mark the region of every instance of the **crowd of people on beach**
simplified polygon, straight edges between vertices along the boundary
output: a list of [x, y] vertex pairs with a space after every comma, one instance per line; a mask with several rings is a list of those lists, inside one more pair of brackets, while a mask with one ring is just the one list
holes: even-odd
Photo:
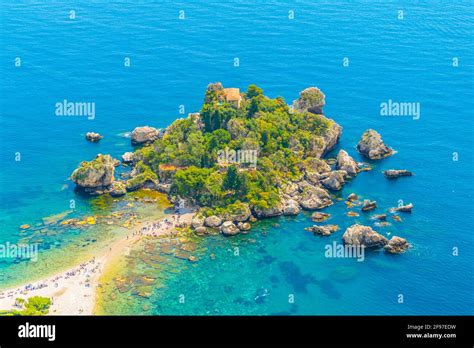
[[90, 287], [89, 279], [91, 275], [95, 273], [100, 266], [100, 262], [96, 262], [96, 258], [94, 257], [89, 261], [78, 266], [78, 267], [64, 273], [64, 274], [56, 276], [47, 280], [36, 283], [31, 283], [24, 286], [24, 287], [11, 290], [6, 293], [0, 291], [0, 299], [7, 297], [11, 297], [21, 295], [25, 296], [30, 292], [35, 290], [39, 290], [51, 286], [58, 288], [61, 279], [68, 279], [82, 274], [86, 274], [87, 280], [83, 286]]

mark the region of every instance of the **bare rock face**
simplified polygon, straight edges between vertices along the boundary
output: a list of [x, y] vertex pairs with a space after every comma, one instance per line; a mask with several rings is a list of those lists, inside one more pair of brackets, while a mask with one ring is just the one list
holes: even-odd
[[337, 170], [329, 173], [326, 178], [324, 178], [321, 182], [322, 185], [327, 188], [335, 191], [340, 190], [345, 183], [345, 177], [347, 176], [347, 172], [344, 170]]
[[406, 239], [397, 236], [393, 236], [388, 242], [388, 244], [384, 246], [385, 251], [389, 253], [394, 254], [402, 253], [409, 248], [409, 244]]
[[221, 233], [226, 236], [232, 236], [236, 235], [240, 233], [240, 231], [235, 224], [231, 221], [226, 221], [221, 225], [220, 229]]
[[109, 194], [113, 197], [117, 197], [125, 195], [127, 191], [126, 190], [126, 186], [123, 182], [119, 181], [113, 181], [109, 190]]
[[298, 215], [300, 211], [300, 207], [298, 202], [295, 200], [291, 199], [287, 201], [286, 200], [283, 214], [283, 215], [290, 216], [294, 215]]
[[137, 127], [132, 131], [131, 135], [131, 139], [132, 145], [139, 145], [143, 144], [150, 143], [159, 138], [160, 134], [159, 130], [155, 128], [147, 126], [143, 126], [145, 127]]
[[325, 104], [325, 96], [319, 88], [315, 87], [310, 87], [300, 92], [298, 99], [293, 102], [293, 106], [296, 111], [301, 112], [310, 112], [316, 114], [323, 114], [323, 107]]
[[340, 150], [337, 156], [337, 159], [336, 168], [342, 170], [346, 171], [348, 176], [354, 176], [358, 173], [360, 168], [359, 167], [356, 161], [350, 156], [349, 156], [347, 152], [343, 150]]
[[325, 155], [335, 147], [339, 141], [340, 137], [342, 133], [342, 128], [339, 124], [329, 119], [332, 122], [326, 131], [323, 138], [324, 140], [324, 145], [322, 153], [322, 155]]
[[328, 236], [339, 229], [339, 226], [337, 225], [322, 225], [324, 226], [316, 225], [311, 226], [313, 227], [305, 228], [305, 230], [315, 233], [313, 234], [315, 234], [323, 236]]
[[104, 137], [99, 134], [100, 133], [91, 132], [87, 132], [85, 136], [86, 140], [90, 141], [91, 142], [97, 142], [99, 141]]
[[388, 239], [374, 231], [371, 227], [355, 224], [346, 229], [345, 233], [343, 235], [343, 240], [345, 244], [352, 245], [359, 245], [364, 246], [368, 248], [379, 248], [383, 247], [388, 244]]
[[212, 216], [206, 217], [204, 221], [204, 225], [211, 228], [215, 228], [219, 227], [222, 223], [222, 220], [218, 217], [214, 215]]
[[363, 155], [370, 159], [374, 160], [378, 160], [392, 155], [394, 150], [385, 145], [379, 133], [371, 129], [367, 129], [363, 134], [357, 146], [358, 151]]
[[365, 199], [362, 204], [362, 211], [369, 211], [375, 209], [377, 207], [376, 202], [377, 201], [371, 201], [367, 199]]
[[392, 169], [384, 171], [384, 176], [389, 179], [393, 179], [398, 178], [404, 176], [412, 176], [413, 174], [413, 173], [407, 170], [397, 170]]
[[108, 188], [114, 180], [114, 161], [110, 155], [104, 155], [98, 154], [94, 160], [88, 162], [86, 161], [81, 162], [78, 168], [74, 170], [71, 176], [71, 180], [79, 187], [85, 189], [86, 192], [92, 193], [96, 193]]
[[333, 203], [328, 192], [320, 187], [312, 186], [306, 186], [301, 194], [301, 198], [300, 202], [299, 202], [303, 209], [310, 210], [317, 210], [332, 205]]

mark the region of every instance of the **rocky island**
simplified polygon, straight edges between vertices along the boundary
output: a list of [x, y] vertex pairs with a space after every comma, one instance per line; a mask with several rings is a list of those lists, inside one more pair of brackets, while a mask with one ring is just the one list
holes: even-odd
[[[274, 99], [264, 96], [263, 89], [251, 84], [245, 93], [236, 88], [224, 88], [221, 83], [210, 83], [206, 91], [201, 111], [175, 121], [165, 129], [157, 129], [148, 126], [138, 127], [131, 134], [131, 144], [138, 147], [135, 151], [125, 153], [122, 157], [122, 164], [130, 169], [124, 180], [114, 179], [114, 167], [120, 162], [107, 155], [101, 155], [89, 162], [84, 162], [70, 175], [78, 188], [90, 194], [107, 194], [119, 196], [141, 188], [148, 188], [164, 192], [175, 205], [193, 207], [195, 214], [190, 228], [201, 236], [215, 229], [227, 237], [247, 232], [256, 219], [285, 215], [298, 215], [302, 209], [310, 211], [320, 210], [333, 204], [333, 194], [360, 173], [363, 164], [357, 162], [342, 148], [338, 153], [336, 159], [331, 161], [323, 157], [338, 144], [343, 128], [322, 113], [326, 97], [317, 87], [310, 87], [301, 92], [298, 99], [290, 107], [281, 96]], [[356, 149], [370, 160], [379, 160], [393, 154], [393, 150], [384, 143], [376, 131], [369, 129], [364, 132]], [[386, 238], [370, 231], [359, 234], [360, 228], [356, 225], [344, 233], [344, 242], [383, 246], [388, 244]], [[313, 226], [309, 231], [326, 236], [337, 230], [337, 226]], [[364, 200], [361, 211], [368, 211], [376, 208], [376, 201]], [[247, 152], [256, 154], [254, 164], [242, 160]], [[221, 157], [222, 151], [239, 153], [239, 157]], [[316, 221], [323, 221], [328, 216], [323, 213], [312, 218]], [[355, 195], [349, 197], [348, 202], [353, 202], [359, 198]], [[404, 248], [393, 247], [389, 251], [398, 251]]]

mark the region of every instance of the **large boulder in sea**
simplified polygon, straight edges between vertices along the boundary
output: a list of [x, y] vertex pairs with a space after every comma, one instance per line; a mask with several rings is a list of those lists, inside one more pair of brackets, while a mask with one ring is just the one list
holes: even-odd
[[114, 180], [114, 161], [110, 155], [104, 155], [98, 154], [94, 160], [90, 161], [83, 161], [76, 170], [75, 169], [71, 175], [71, 180], [79, 187], [90, 193], [100, 193], [111, 185]]
[[348, 176], [354, 176], [358, 173], [360, 168], [359, 167], [356, 161], [350, 156], [349, 156], [347, 152], [343, 150], [340, 150], [337, 156], [336, 168], [342, 170], [346, 171]]
[[132, 152], [125, 152], [121, 157], [123, 163], [127, 164], [131, 164], [134, 163], [135, 159], [135, 154]]
[[308, 185], [306, 185], [303, 189], [299, 203], [303, 209], [308, 210], [317, 210], [332, 205], [333, 203], [328, 192], [320, 187]]
[[398, 178], [404, 176], [412, 176], [413, 174], [413, 173], [407, 170], [399, 170], [392, 169], [384, 171], [384, 176], [389, 179], [393, 179]]
[[100, 133], [91, 132], [87, 132], [85, 136], [86, 140], [90, 141], [91, 142], [98, 142], [104, 137], [99, 134]]
[[331, 190], [335, 191], [340, 190], [345, 183], [345, 177], [347, 176], [347, 172], [344, 170], [337, 170], [329, 173], [322, 178], [321, 183], [323, 186]]
[[155, 128], [147, 126], [142, 126], [144, 127], [137, 127], [132, 131], [131, 136], [131, 141], [133, 145], [139, 145], [143, 144], [150, 143], [159, 138], [160, 134], [159, 130]]
[[389, 253], [394, 254], [402, 253], [409, 248], [409, 244], [406, 239], [396, 236], [394, 236], [389, 240], [387, 245], [385, 245], [384, 250]]
[[357, 150], [363, 155], [372, 160], [377, 160], [393, 155], [393, 149], [387, 146], [383, 141], [379, 133], [372, 129], [368, 129], [363, 133], [361, 138], [357, 146]]
[[236, 225], [231, 221], [224, 221], [220, 227], [220, 229], [221, 233], [226, 236], [232, 236], [236, 235], [240, 233], [240, 231]]
[[298, 99], [293, 102], [293, 107], [296, 111], [301, 112], [310, 112], [316, 114], [323, 114], [323, 107], [325, 104], [325, 96], [319, 88], [315, 87], [309, 87], [300, 92]]
[[339, 226], [337, 225], [314, 225], [311, 227], [305, 228], [305, 230], [312, 232], [316, 235], [327, 236], [328, 236], [335, 232], [339, 229]]
[[388, 244], [388, 240], [383, 236], [372, 229], [372, 227], [355, 224], [346, 229], [346, 230], [342, 237], [345, 244], [352, 245], [359, 245], [364, 246], [368, 248], [381, 248]]

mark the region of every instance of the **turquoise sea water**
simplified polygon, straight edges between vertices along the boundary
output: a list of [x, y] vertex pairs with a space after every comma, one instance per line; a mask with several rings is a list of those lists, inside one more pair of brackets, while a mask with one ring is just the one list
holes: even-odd
[[[118, 156], [132, 148], [124, 134], [141, 125], [164, 127], [178, 117], [181, 104], [187, 113], [199, 110], [207, 83], [220, 80], [225, 86], [245, 88], [252, 83], [259, 84], [270, 97], [283, 96], [289, 104], [303, 88], [316, 85], [326, 93], [325, 113], [344, 127], [340, 146], [361, 161], [354, 147], [365, 128], [375, 128], [398, 154], [374, 164], [374, 170], [362, 173], [342, 189], [342, 197], [353, 192], [378, 201], [379, 213], [401, 201], [414, 203], [414, 213], [377, 231], [407, 238], [414, 247], [401, 257], [371, 252], [364, 261], [324, 258], [324, 245], [340, 239], [345, 227], [356, 222], [374, 225], [368, 217], [348, 218], [343, 201], [327, 209], [342, 230], [327, 238], [317, 238], [302, 229], [312, 224], [306, 215], [261, 222], [250, 234], [233, 239], [214, 237], [201, 240], [203, 248], [216, 254], [216, 260], [206, 257], [165, 279], [167, 283], [152, 296], [150, 313], [183, 314], [473, 314], [473, 180], [474, 23], [473, 2], [383, 2], [379, 1], [293, 2], [273, 1], [187, 2], [75, 1], [34, 2], [2, 1], [0, 8], [0, 111], [1, 115], [0, 242], [14, 242], [21, 238], [19, 224], [37, 225], [43, 217], [69, 210], [70, 199], [76, 199], [76, 214], [91, 214], [90, 200], [76, 195], [67, 177], [81, 160], [93, 158], [98, 152]], [[55, 104], [64, 100], [96, 102], [96, 118], [55, 116]], [[401, 102], [418, 102], [421, 106], [421, 118], [379, 116], [379, 104], [390, 99]], [[5, 261], [0, 262], [0, 286], [31, 277], [36, 270], [33, 263], [26, 274], [18, 273], [20, 265]], [[67, 230], [49, 237], [44, 255], [76, 243], [81, 233]], [[407, 168], [417, 175], [391, 182], [383, 178], [381, 171], [392, 168]], [[98, 145], [85, 142], [84, 133], [95, 130], [105, 137]], [[179, 294], [188, 294], [185, 305], [178, 303]], [[236, 242], [241, 254], [236, 258], [231, 251]], [[295, 294], [295, 304], [288, 304], [288, 294]], [[131, 67], [124, 67], [124, 58], [130, 57]], [[404, 295], [404, 304], [397, 303], [399, 293]], [[459, 248], [459, 256], [452, 256], [453, 247]], [[15, 67], [15, 58], [21, 58], [21, 67]], [[349, 66], [343, 67], [343, 58], [349, 58]], [[16, 152], [21, 153], [21, 161], [15, 161]], [[453, 152], [458, 153], [459, 161], [453, 161]], [[179, 20], [180, 11], [184, 11], [185, 20]], [[294, 19], [288, 19], [289, 11], [294, 11]], [[455, 56], [460, 66], [452, 67]], [[72, 9], [77, 17], [69, 19]]]

